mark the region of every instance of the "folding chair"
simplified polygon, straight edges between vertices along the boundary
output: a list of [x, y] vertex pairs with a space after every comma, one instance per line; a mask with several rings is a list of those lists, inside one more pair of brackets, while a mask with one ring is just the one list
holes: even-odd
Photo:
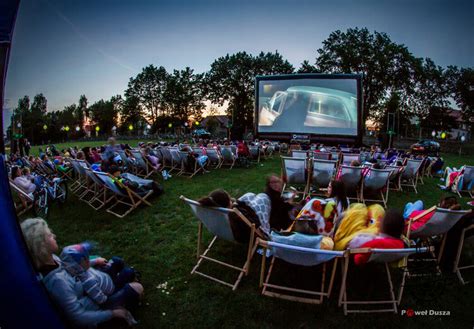
[[163, 147], [159, 148], [159, 150], [160, 154], [161, 152], [163, 164], [163, 169], [168, 169], [171, 171], [173, 168], [174, 170], [173, 164], [173, 160], [172, 155], [169, 148], [167, 147]]
[[256, 161], [258, 164], [260, 161], [260, 147], [258, 146], [250, 146], [249, 149], [250, 153], [250, 157], [252, 161]]
[[[331, 158], [332, 154], [328, 152], [313, 152], [312, 157], [315, 160], [331, 160]], [[336, 161], [335, 159], [334, 161]]]
[[87, 177], [85, 171], [86, 168], [90, 168], [89, 164], [84, 160], [71, 159], [71, 163], [73, 167], [73, 169], [77, 175], [77, 179], [71, 186], [71, 191], [75, 194], [80, 198], [86, 193], [87, 193], [89, 189], [88, 186], [88, 182]]
[[[113, 178], [108, 174], [103, 172], [99, 172], [95, 171], [94, 173], [100, 178], [105, 185], [113, 194], [113, 198], [117, 201], [111, 205], [106, 211], [120, 218], [124, 217], [139, 206], [141, 203], [151, 206], [151, 203], [146, 200], [154, 191], [149, 191], [145, 193], [138, 194], [119, 182], [114, 182]], [[115, 212], [113, 209], [120, 204], [127, 206], [126, 210], [122, 213]], [[121, 186], [122, 190], [116, 185], [117, 184]], [[121, 191], [125, 191], [125, 193]]]
[[[255, 239], [258, 237], [264, 238], [264, 235], [237, 209], [203, 207], [196, 201], [180, 196], [180, 199], [191, 207], [192, 212], [199, 221], [197, 243], [197, 253], [196, 255], [198, 260], [190, 274], [197, 274], [211, 280], [232, 288], [232, 290], [236, 290], [243, 276], [248, 274], [251, 260], [257, 246]], [[249, 242], [247, 250], [246, 259], [244, 265], [240, 267], [210, 257], [207, 255], [218, 238], [224, 240], [237, 243], [232, 230], [229, 218], [229, 213], [234, 213], [238, 216], [240, 220], [248, 226], [250, 230], [249, 237]], [[204, 260], [235, 270], [239, 272], [237, 279], [232, 283], [227, 282], [205, 273], [198, 270]], [[202, 234], [203, 226], [213, 235], [211, 242], [203, 253], [201, 253]]]
[[140, 176], [142, 176], [146, 179], [147, 178], [153, 174], [158, 172], [158, 171], [154, 169], [146, 158], [141, 152], [140, 150], [132, 150], [131, 152], [134, 157], [135, 157], [136, 161], [136, 166], [137, 170], [136, 174]]
[[468, 193], [471, 198], [474, 198], [473, 194], [474, 190], [474, 166], [470, 166], [466, 165], [465, 167], [464, 165], [464, 171], [462, 175], [457, 177], [458, 182], [462, 179], [462, 188], [456, 190], [459, 197], [462, 197], [461, 193], [466, 192], [464, 193]]
[[360, 154], [347, 154], [343, 153], [342, 156], [342, 165], [343, 165], [349, 166], [350, 165], [352, 161], [356, 161], [360, 162]]
[[190, 154], [187, 152], [179, 151], [179, 153], [181, 164], [181, 171], [177, 174], [180, 175], [189, 176], [189, 179], [193, 177], [198, 173], [204, 169], [198, 164], [198, 162], [196, 158], [194, 158], [194, 163], [190, 163], [190, 160], [191, 161], [188, 156]]
[[[442, 236], [442, 242], [437, 259], [433, 252], [432, 254], [433, 259], [439, 263], [443, 254], [446, 241], [446, 234], [460, 219], [463, 216], [469, 212], [465, 210], [450, 210], [433, 206], [413, 218], [410, 218], [407, 230], [407, 239], [418, 239], [424, 242], [435, 236]], [[412, 224], [421, 218], [433, 212], [434, 213], [430, 220], [416, 230], [412, 230]]]
[[357, 167], [341, 165], [339, 171], [340, 169], [340, 174], [338, 180], [342, 181], [345, 185], [348, 194], [351, 192], [355, 192], [356, 198], [348, 196], [349, 199], [354, 199], [360, 202], [360, 192], [361, 184], [363, 177], [362, 175], [364, 167]]
[[93, 189], [90, 191], [93, 193], [91, 197], [88, 198], [85, 196], [81, 199], [91, 206], [94, 210], [98, 210], [105, 206], [109, 202], [114, 198], [113, 193], [108, 197], [107, 195], [109, 190], [102, 180], [89, 168], [85, 168], [85, 173], [88, 178], [93, 184]]
[[213, 166], [213, 168], [217, 169], [218, 167], [219, 169], [222, 164], [223, 160], [222, 156], [218, 153], [216, 149], [212, 148], [207, 148], [207, 155], [209, 159], [209, 164]]
[[[470, 282], [471, 281], [465, 281], [461, 273], [461, 270], [465, 270], [470, 268], [474, 268], [474, 264], [470, 265], [464, 265], [460, 266], [460, 261], [463, 249], [466, 244], [466, 232], [472, 230], [474, 230], [474, 224], [471, 225], [463, 229], [459, 243], [455, 262], [453, 270], [457, 275], [460, 282], [464, 285]], [[474, 236], [470, 236], [469, 240], [474, 240]]]
[[25, 192], [14, 183], [11, 181], [9, 181], [11, 190], [14, 191], [17, 196], [18, 196], [19, 202], [15, 202], [14, 204], [17, 215], [18, 216], [22, 215], [23, 214], [32, 209], [34, 210], [34, 205], [35, 203], [34, 196]]
[[306, 159], [308, 156], [308, 152], [303, 150], [292, 150], [291, 153], [291, 157], [294, 158], [301, 158]]
[[[389, 188], [389, 178], [393, 170], [387, 169], [379, 169], [369, 168], [369, 170], [365, 176], [362, 180], [361, 189], [361, 198], [364, 205], [367, 201], [372, 202], [382, 202], [385, 208], [387, 207]], [[368, 199], [364, 197], [366, 190], [380, 194], [381, 198], [379, 199]]]
[[132, 162], [129, 159], [125, 151], [126, 150], [117, 150], [117, 152], [119, 155], [121, 159], [122, 163], [121, 169], [122, 171], [126, 171], [133, 170], [134, 167]]
[[[426, 253], [430, 248], [423, 248], [386, 249], [371, 248], [349, 249], [344, 258], [343, 259], [343, 268], [342, 279], [339, 297], [339, 306], [343, 306], [344, 315], [351, 313], [371, 313], [392, 312], [397, 314], [397, 305], [400, 304], [403, 294], [406, 277], [408, 274], [406, 268], [403, 268], [403, 273], [399, 288], [398, 297], [396, 297], [388, 263], [394, 262], [402, 259], [406, 260], [408, 256], [417, 253]], [[349, 300], [347, 294], [347, 288], [348, 270], [351, 256], [359, 253], [371, 253], [368, 263], [383, 263], [386, 271], [389, 290], [390, 299], [384, 300]], [[355, 306], [357, 305], [380, 305], [380, 307], [391, 307], [389, 308], [361, 309], [362, 308], [355, 309], [353, 308], [349, 309], [350, 306]]]
[[[309, 195], [320, 195], [324, 193], [329, 185], [336, 172], [337, 164], [337, 160], [328, 160], [316, 159], [312, 161], [312, 168], [310, 176], [308, 180], [308, 185], [307, 190]], [[312, 187], [317, 191], [313, 192]]]
[[[395, 190], [397, 191], [401, 191], [401, 176], [404, 169], [404, 167], [402, 166], [386, 166], [385, 169], [391, 170], [391, 173], [389, 177], [389, 189]], [[393, 189], [392, 187], [393, 184]]]
[[282, 194], [287, 191], [286, 187], [294, 187], [293, 185], [305, 186], [304, 187], [303, 191], [295, 191], [296, 194], [302, 194], [304, 199], [307, 192], [308, 182], [307, 183], [308, 171], [308, 159], [304, 158], [282, 157], [282, 172], [281, 176], [284, 183], [282, 191]]
[[171, 154], [172, 163], [171, 167], [169, 170], [170, 174], [171, 173], [175, 170], [179, 171], [175, 174], [177, 175], [181, 175], [183, 168], [182, 158], [178, 149], [179, 148], [169, 148], [170, 156]]
[[[419, 174], [419, 170], [422, 162], [422, 160], [408, 159], [402, 174], [400, 187], [407, 186], [412, 187], [415, 191], [416, 195], [417, 193], [417, 186]], [[405, 184], [402, 182], [406, 181], [406, 183]]]
[[[279, 298], [287, 300], [313, 304], [322, 304], [324, 297], [329, 298], [332, 290], [338, 259], [344, 257], [344, 252], [309, 248], [274, 242], [257, 239], [257, 243], [263, 248], [259, 287], [263, 287], [261, 295]], [[276, 257], [288, 263], [310, 267], [322, 264], [321, 290], [317, 291], [293, 288], [294, 287], [283, 286], [270, 283], [270, 280]], [[334, 258], [334, 261], [327, 290], [325, 290], [326, 270], [326, 264]], [[265, 281], [264, 280], [267, 249], [272, 251], [272, 257], [267, 275]], [[301, 297], [301, 295], [306, 296], [308, 297]]]
[[224, 166], [223, 165], [229, 166], [231, 167], [228, 169], [232, 169], [235, 164], [236, 160], [236, 156], [235, 154], [229, 146], [222, 146], [221, 149], [221, 153], [223, 158], [220, 167]]

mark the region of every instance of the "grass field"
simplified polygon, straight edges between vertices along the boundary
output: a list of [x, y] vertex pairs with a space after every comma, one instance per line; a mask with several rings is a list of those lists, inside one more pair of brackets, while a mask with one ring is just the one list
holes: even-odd
[[[141, 272], [146, 294], [143, 304], [136, 312], [136, 317], [139, 321], [137, 328], [364, 328], [422, 328], [472, 328], [474, 321], [473, 309], [474, 297], [473, 285], [462, 287], [454, 276], [447, 276], [440, 280], [415, 280], [407, 285], [406, 292], [400, 309], [411, 308], [417, 310], [450, 310], [450, 316], [421, 316], [410, 318], [398, 314], [352, 315], [345, 317], [336, 303], [340, 278], [336, 278], [333, 294], [323, 305], [315, 306], [280, 300], [261, 296], [258, 287], [258, 273], [260, 266], [260, 256], [256, 255], [252, 263], [251, 272], [243, 281], [236, 292], [198, 276], [191, 276], [190, 272], [196, 260], [195, 251], [198, 224], [188, 207], [179, 200], [180, 194], [194, 199], [205, 195], [217, 188], [224, 188], [234, 196], [239, 196], [246, 192], [259, 192], [263, 190], [266, 174], [280, 172], [280, 162], [277, 156], [249, 169], [219, 169], [192, 179], [176, 177], [164, 182], [165, 194], [152, 200], [153, 206], [139, 209], [123, 219], [119, 219], [103, 211], [95, 211], [70, 193], [68, 202], [64, 206], [53, 205], [48, 222], [56, 234], [60, 247], [88, 239], [98, 243], [101, 255], [105, 257], [120, 255]], [[402, 208], [406, 202], [421, 199], [429, 206], [436, 204], [443, 192], [436, 185], [440, 180], [433, 178], [425, 180], [425, 185], [420, 185], [418, 196], [413, 192], [390, 192], [389, 207]], [[300, 281], [310, 282], [317, 274], [313, 271], [297, 271], [294, 267], [283, 266], [276, 270], [276, 278], [292, 279], [297, 286]], [[246, 251], [236, 246], [217, 242], [215, 255], [219, 254], [227, 262], [240, 262]], [[473, 157], [446, 155], [445, 160], [451, 167], [467, 163], [474, 165]], [[358, 277], [368, 288], [374, 279], [369, 277]], [[219, 272], [223, 279], [232, 280], [235, 273]], [[167, 289], [157, 288], [161, 284], [167, 282]], [[462, 198], [462, 203], [466, 209], [467, 198]], [[88, 145], [99, 145], [104, 142], [96, 142]], [[137, 141], [128, 141], [132, 146]]]

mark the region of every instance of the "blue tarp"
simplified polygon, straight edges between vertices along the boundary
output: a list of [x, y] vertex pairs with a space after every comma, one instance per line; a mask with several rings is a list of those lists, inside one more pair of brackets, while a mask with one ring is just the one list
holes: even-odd
[[[38, 280], [30, 259], [26, 245], [23, 239], [14, 208], [5, 164], [4, 156], [0, 153], [0, 298], [1, 302], [0, 317], [0, 328], [37, 329], [56, 329], [64, 327], [43, 286]], [[0, 82], [0, 111], [3, 109], [4, 81], [7, 69], [9, 52], [15, 20], [19, 5], [19, 0], [0, 0], [0, 46], [1, 51], [0, 70]], [[0, 139], [4, 138], [1, 133]]]

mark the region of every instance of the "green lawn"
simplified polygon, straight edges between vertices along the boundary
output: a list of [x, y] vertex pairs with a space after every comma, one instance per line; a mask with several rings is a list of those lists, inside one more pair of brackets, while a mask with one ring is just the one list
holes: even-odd
[[[197, 221], [192, 215], [190, 209], [179, 200], [180, 194], [195, 199], [217, 188], [224, 188], [236, 197], [250, 191], [257, 193], [263, 190], [266, 174], [280, 172], [280, 162], [277, 156], [249, 169], [219, 169], [192, 179], [176, 177], [164, 182], [165, 194], [152, 200], [153, 206], [139, 209], [123, 219], [119, 219], [103, 211], [95, 211], [71, 195], [65, 206], [54, 205], [48, 222], [56, 234], [60, 247], [88, 239], [98, 243], [101, 254], [106, 257], [120, 255], [141, 272], [146, 294], [143, 304], [136, 314], [139, 324], [137, 328], [345, 328], [369, 328], [376, 327], [417, 328], [425, 326], [431, 328], [472, 328], [473, 323], [472, 306], [474, 299], [474, 289], [470, 286], [462, 287], [455, 277], [447, 276], [443, 283], [418, 281], [408, 284], [401, 309], [410, 308], [417, 310], [450, 310], [451, 316], [445, 317], [430, 316], [410, 318], [392, 314], [344, 316], [337, 304], [339, 281], [337, 276], [332, 297], [322, 305], [315, 306], [269, 298], [261, 296], [258, 286], [258, 273], [260, 266], [260, 255], [254, 258], [249, 276], [243, 279], [237, 291], [233, 292], [228, 288], [198, 276], [191, 276], [190, 272], [196, 260], [195, 255]], [[389, 207], [402, 208], [406, 202], [422, 199], [427, 206], [434, 205], [443, 193], [437, 186], [439, 179], [427, 179], [425, 185], [420, 185], [418, 196], [412, 192], [390, 193]], [[219, 254], [228, 262], [241, 260], [245, 252], [242, 248], [224, 243], [217, 243], [215, 255]], [[291, 278], [297, 285], [301, 280], [300, 271], [296, 271], [294, 267], [284, 266], [275, 274], [280, 278]], [[474, 164], [473, 158], [446, 155], [447, 164], [457, 166], [466, 163]], [[231, 281], [234, 273], [220, 272], [221, 277]], [[434, 294], [433, 298], [423, 298], [426, 290]], [[373, 279], [360, 277], [368, 287]], [[168, 282], [166, 291], [157, 287], [163, 282]], [[467, 198], [462, 198], [462, 204], [466, 207]], [[88, 145], [99, 145], [104, 142], [97, 142]], [[127, 141], [132, 145], [136, 145], [136, 141]], [[311, 281], [306, 275], [304, 281]]]

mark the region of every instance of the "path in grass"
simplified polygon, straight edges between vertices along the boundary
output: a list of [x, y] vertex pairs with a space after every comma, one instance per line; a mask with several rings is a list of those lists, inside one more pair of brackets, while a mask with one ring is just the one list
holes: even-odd
[[[103, 211], [95, 211], [71, 195], [65, 206], [52, 206], [49, 223], [56, 235], [60, 246], [91, 239], [99, 244], [99, 253], [104, 256], [120, 255], [141, 272], [146, 295], [143, 305], [136, 313], [140, 323], [137, 328], [334, 328], [369, 328], [383, 325], [387, 327], [414, 328], [425, 326], [432, 328], [459, 328], [472, 326], [472, 304], [474, 300], [474, 290], [471, 286], [461, 287], [455, 279], [450, 277], [441, 284], [412, 284], [407, 288], [401, 309], [408, 308], [419, 310], [450, 310], [451, 317], [424, 317], [408, 318], [392, 314], [369, 316], [361, 315], [344, 317], [342, 310], [337, 307], [338, 279], [332, 297], [322, 305], [314, 306], [262, 297], [258, 286], [259, 254], [254, 258], [249, 276], [244, 278], [236, 292], [198, 276], [191, 276], [190, 272], [196, 260], [195, 254], [197, 223], [190, 211], [179, 199], [180, 194], [195, 199], [217, 188], [224, 188], [236, 197], [248, 191], [257, 193], [262, 191], [266, 175], [280, 172], [280, 161], [278, 156], [247, 169], [220, 169], [194, 178], [174, 177], [164, 183], [165, 194], [152, 200], [153, 206], [136, 210], [125, 218], [119, 219]], [[438, 179], [432, 178], [419, 187], [418, 196], [411, 192], [390, 192], [389, 206], [401, 209], [405, 203], [420, 198], [429, 206], [437, 203], [443, 192], [437, 187]], [[223, 255], [225, 261], [237, 263], [243, 259], [245, 250], [226, 243], [217, 244], [214, 256]], [[445, 157], [450, 165], [458, 165], [468, 162], [474, 164], [472, 159], [450, 155]], [[237, 273], [217, 270], [217, 275], [228, 281], [235, 280]], [[420, 299], [426, 289], [439, 292], [433, 300]], [[297, 272], [279, 274], [282, 278], [296, 277], [295, 281], [299, 281], [299, 276]], [[164, 282], [168, 282], [167, 289], [157, 287]], [[136, 141], [127, 141], [132, 145], [136, 145]], [[467, 199], [463, 197], [462, 204], [466, 204]]]

